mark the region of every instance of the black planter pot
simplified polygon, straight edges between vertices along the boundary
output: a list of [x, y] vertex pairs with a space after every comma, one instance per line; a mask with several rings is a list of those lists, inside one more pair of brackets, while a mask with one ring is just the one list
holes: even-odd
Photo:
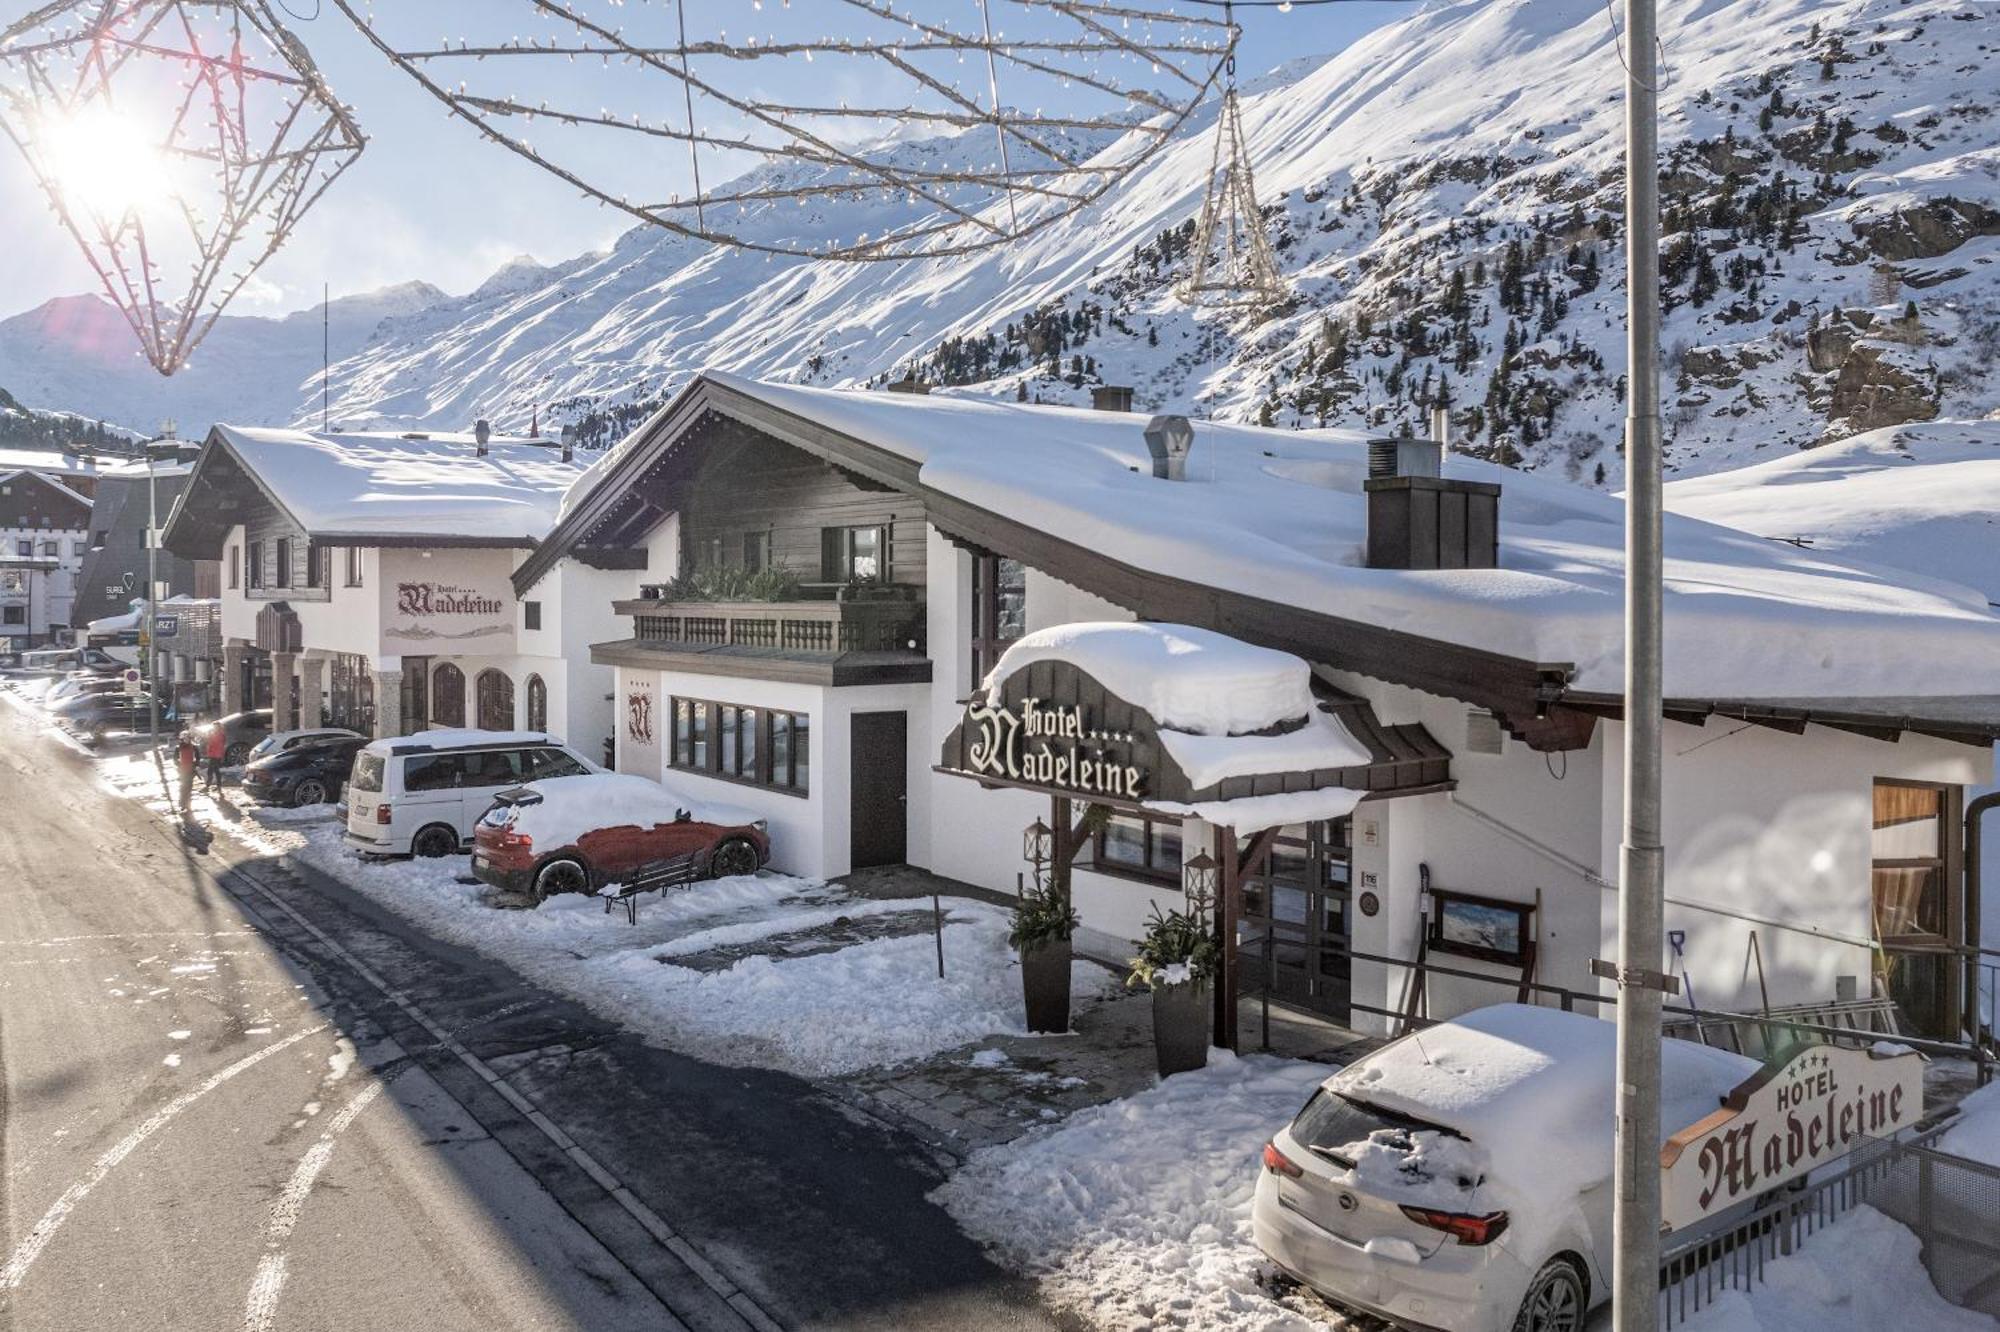
[[1037, 1033], [1061, 1033], [1069, 1030], [1072, 947], [1069, 940], [1063, 939], [1023, 947], [1020, 951], [1027, 1025], [1029, 1031]]
[[1161, 986], [1152, 990], [1154, 1038], [1157, 1070], [1161, 1078], [1205, 1067], [1210, 1043], [1212, 987], [1204, 981]]

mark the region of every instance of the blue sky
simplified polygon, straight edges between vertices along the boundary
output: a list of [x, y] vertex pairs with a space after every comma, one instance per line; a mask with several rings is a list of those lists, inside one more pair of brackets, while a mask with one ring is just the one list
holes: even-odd
[[[371, 142], [357, 165], [338, 181], [236, 303], [240, 313], [277, 313], [316, 303], [324, 280], [337, 296], [418, 278], [455, 292], [470, 289], [510, 257], [525, 253], [549, 263], [604, 245], [630, 225], [630, 219], [482, 138], [376, 51], [329, 0], [278, 0], [339, 95], [352, 106]], [[0, 209], [8, 219], [7, 263], [0, 264], [0, 316], [56, 296], [94, 289], [94, 277], [51, 218], [19, 156], [0, 140]], [[594, 65], [572, 66], [538, 58], [467, 67], [482, 90], [583, 108], [594, 102], [681, 120], [679, 105], [657, 110], [658, 93], [680, 94], [672, 81]], [[1373, 27], [1411, 10], [1408, 3], [1356, 3], [1245, 12], [1240, 75], [1245, 80], [1301, 54], [1333, 54]], [[877, 25], [850, 0], [688, 0], [689, 38], [788, 39], [805, 34], [864, 35]], [[546, 34], [526, 0], [391, 0], [375, 9], [415, 23], [394, 36], [414, 44]], [[872, 63], [835, 58], [807, 64], [787, 59], [725, 69], [731, 89], [781, 101], [823, 99], [867, 102]], [[688, 190], [685, 148], [637, 144], [659, 156], [637, 163], [631, 135], [601, 144], [578, 136], [562, 142], [592, 172], [658, 183], [660, 195]], [[649, 0], [608, 8], [599, 1], [581, 8], [613, 16], [627, 33], [664, 36], [672, 7]], [[905, 0], [897, 9], [963, 27], [978, 15], [973, 0]], [[1022, 105], [1068, 95], [1002, 71], [1002, 101]], [[966, 86], [984, 96], [984, 71], [968, 72]], [[0, 13], [21, 12], [36, 0], [3, 0]], [[705, 182], [729, 174], [721, 163], [709, 162]], [[1009, 0], [994, 0], [995, 22], [1004, 22]], [[697, 117], [708, 124], [722, 113], [698, 106]]]

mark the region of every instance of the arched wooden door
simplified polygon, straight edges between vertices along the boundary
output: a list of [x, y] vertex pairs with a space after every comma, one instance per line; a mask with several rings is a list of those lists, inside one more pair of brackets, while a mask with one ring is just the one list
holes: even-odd
[[516, 728], [514, 684], [510, 676], [497, 669], [490, 668], [480, 672], [475, 681], [477, 726], [482, 730], [509, 731]]
[[462, 670], [450, 663], [442, 663], [433, 670], [430, 706], [430, 719], [437, 726], [462, 728], [465, 724], [466, 687]]

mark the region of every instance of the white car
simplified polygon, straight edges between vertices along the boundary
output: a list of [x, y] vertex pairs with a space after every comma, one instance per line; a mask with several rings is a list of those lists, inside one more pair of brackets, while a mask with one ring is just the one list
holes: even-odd
[[290, 750], [302, 744], [313, 744], [335, 739], [353, 739], [362, 738], [359, 732], [339, 727], [322, 727], [274, 733], [257, 742], [248, 752], [245, 761], [250, 762], [273, 754]]
[[500, 791], [527, 783], [601, 770], [557, 739], [544, 733], [438, 729], [403, 737], [373, 741], [357, 752], [347, 788], [346, 844], [365, 855], [435, 857], [453, 854], [469, 846], [475, 827]]
[[[1338, 1304], [1415, 1328], [1462, 1332], [1581, 1332], [1587, 1312], [1609, 1297], [1615, 1067], [1615, 1024], [1596, 1018], [1523, 1004], [1485, 1008], [1404, 1036], [1328, 1078], [1294, 1120], [1266, 1144], [1252, 1209], [1254, 1240], [1269, 1260]], [[1715, 1110], [1725, 1095], [1760, 1067], [1753, 1059], [1687, 1042], [1665, 1041], [1662, 1140]]]

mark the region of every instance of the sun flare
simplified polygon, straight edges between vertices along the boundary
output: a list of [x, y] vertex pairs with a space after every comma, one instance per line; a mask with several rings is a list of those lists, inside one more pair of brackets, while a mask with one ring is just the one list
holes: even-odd
[[98, 102], [52, 121], [43, 137], [43, 151], [57, 189], [68, 206], [82, 211], [102, 222], [113, 222], [170, 190], [169, 171], [160, 146], [149, 138], [143, 123]]

